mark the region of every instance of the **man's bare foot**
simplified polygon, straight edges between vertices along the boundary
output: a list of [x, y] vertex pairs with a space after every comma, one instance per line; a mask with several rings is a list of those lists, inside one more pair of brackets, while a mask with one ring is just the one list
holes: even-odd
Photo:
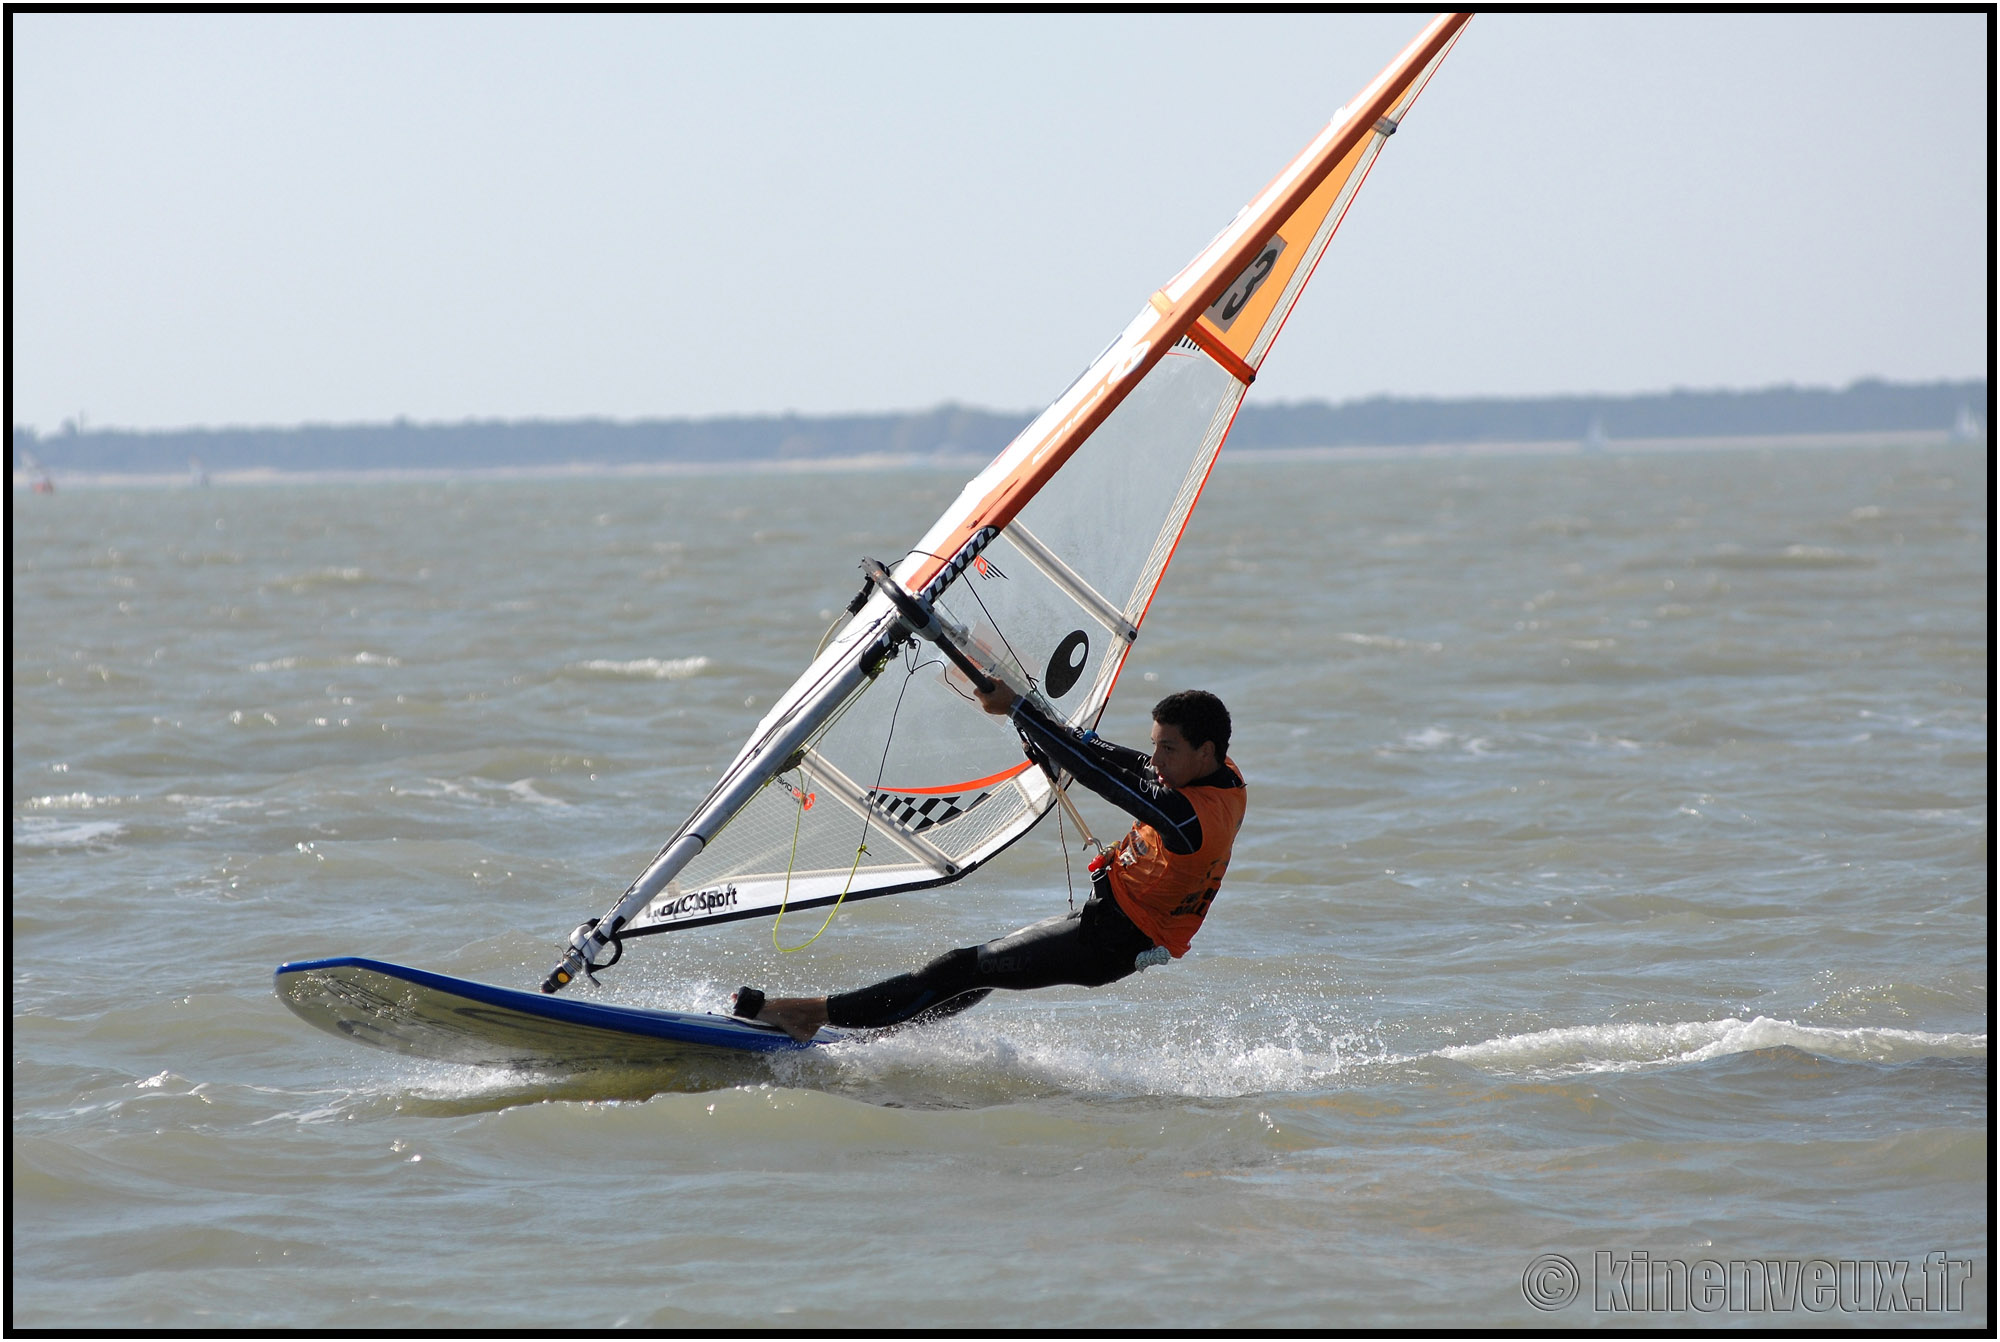
[[810, 1041], [820, 1028], [828, 1023], [827, 998], [808, 998], [767, 999], [755, 1019], [782, 1029], [794, 1039], [802, 1043]]

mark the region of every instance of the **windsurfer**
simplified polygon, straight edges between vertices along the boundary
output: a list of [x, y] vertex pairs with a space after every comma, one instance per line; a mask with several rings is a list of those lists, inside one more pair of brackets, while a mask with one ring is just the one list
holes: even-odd
[[1219, 698], [1204, 691], [1186, 691], [1163, 698], [1153, 711], [1150, 756], [1065, 725], [998, 682], [978, 696], [986, 713], [1009, 716], [1030, 757], [1054, 774], [1064, 771], [1135, 818], [1135, 824], [1121, 841], [1092, 864], [1092, 893], [1080, 911], [1046, 919], [985, 944], [946, 952], [917, 972], [830, 997], [770, 999], [746, 986], [732, 1003], [733, 1014], [777, 1026], [803, 1042], [823, 1025], [872, 1029], [957, 1012], [983, 999], [994, 988], [1025, 990], [1065, 984], [1096, 988], [1185, 953], [1219, 888], [1248, 799], [1241, 775], [1227, 755], [1231, 720]]

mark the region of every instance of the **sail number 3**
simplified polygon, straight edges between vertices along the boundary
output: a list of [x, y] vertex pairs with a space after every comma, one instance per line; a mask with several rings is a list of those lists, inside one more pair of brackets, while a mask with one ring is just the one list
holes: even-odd
[[1208, 310], [1206, 316], [1220, 330], [1226, 333], [1241, 314], [1253, 296], [1274, 271], [1276, 261], [1287, 245], [1282, 236], [1274, 235], [1257, 256]]

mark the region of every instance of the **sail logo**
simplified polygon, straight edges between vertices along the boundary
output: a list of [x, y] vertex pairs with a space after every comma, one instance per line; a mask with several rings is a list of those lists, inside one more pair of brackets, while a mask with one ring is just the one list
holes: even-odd
[[731, 885], [693, 892], [662, 900], [652, 911], [654, 919], [671, 920], [734, 906], [738, 903], [737, 886]]
[[1139, 365], [1151, 349], [1152, 340], [1141, 340], [1119, 361], [1108, 372], [1106, 378], [1106, 386], [1114, 385]]
[[1087, 665], [1090, 647], [1088, 635], [1083, 629], [1073, 631], [1062, 640], [1051, 656], [1044, 673], [1044, 687], [1050, 698], [1061, 698], [1073, 688]]
[[1282, 236], [1274, 235], [1257, 256], [1208, 310], [1206, 316], [1219, 330], [1226, 333], [1273, 271], [1278, 258], [1285, 249], [1286, 243]]
[[979, 805], [991, 795], [990, 791], [980, 793], [962, 805], [964, 794], [923, 796], [872, 791], [868, 795], [868, 804], [910, 833], [920, 833], [932, 827], [950, 822]]
[[935, 602], [945, 589], [971, 564], [982, 577], [988, 576], [988, 569], [992, 567], [992, 573], [999, 574], [999, 570], [987, 564], [980, 552], [999, 534], [998, 527], [984, 526], [974, 533], [922, 591], [921, 598], [926, 603]]

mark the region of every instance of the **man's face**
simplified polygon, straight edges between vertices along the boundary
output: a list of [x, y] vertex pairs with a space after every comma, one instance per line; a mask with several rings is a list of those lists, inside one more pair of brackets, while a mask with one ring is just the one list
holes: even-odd
[[1190, 746], [1179, 727], [1155, 720], [1151, 726], [1152, 764], [1160, 779], [1170, 787], [1181, 788], [1219, 768], [1214, 742], [1204, 742], [1199, 749]]

